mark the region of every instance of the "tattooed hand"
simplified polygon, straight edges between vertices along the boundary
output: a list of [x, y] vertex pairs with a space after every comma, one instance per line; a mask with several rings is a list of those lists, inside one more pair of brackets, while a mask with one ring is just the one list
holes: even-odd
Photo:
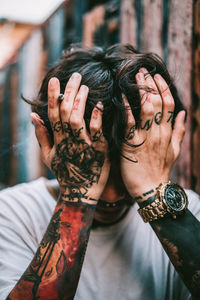
[[161, 182], [167, 182], [169, 178], [169, 173], [172, 166], [178, 156], [180, 151], [180, 146], [185, 132], [184, 123], [185, 111], [180, 111], [175, 120], [174, 128], [172, 128], [172, 122], [174, 107], [174, 100], [168, 86], [162, 77], [158, 74], [154, 75], [154, 80], [145, 68], [141, 68], [136, 77], [137, 84], [141, 86], [147, 86], [152, 89], [151, 93], [140, 89], [141, 105], [141, 123], [136, 128], [135, 120], [132, 114], [128, 101], [123, 94], [123, 98], [127, 111], [127, 127], [126, 134], [122, 150], [121, 169], [122, 177], [128, 191], [135, 201], [142, 202], [155, 193], [155, 190]]
[[[103, 107], [100, 102], [93, 110], [90, 123], [90, 134], [87, 132], [84, 117], [85, 106], [88, 94], [88, 86], [80, 85], [82, 76], [78, 73], [74, 73], [68, 82], [65, 89], [63, 102], [59, 103], [58, 99], [60, 92], [60, 84], [57, 78], [50, 78], [48, 89], [48, 115], [51, 123], [54, 136], [54, 145], [52, 146], [46, 129], [40, 122], [36, 122], [36, 135], [41, 146], [43, 159], [46, 164], [53, 172], [57, 178], [60, 185], [62, 199], [72, 202], [80, 202], [84, 203], [95, 204], [102, 192], [107, 181], [109, 170], [109, 165], [107, 157], [107, 143], [102, 133], [102, 111]], [[32, 114], [33, 121], [39, 117], [36, 114]]]

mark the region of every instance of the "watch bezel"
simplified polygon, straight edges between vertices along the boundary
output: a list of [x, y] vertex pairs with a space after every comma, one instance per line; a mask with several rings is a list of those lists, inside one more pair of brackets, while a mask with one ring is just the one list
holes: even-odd
[[[188, 205], [188, 199], [186, 194], [183, 188], [179, 185], [175, 183], [167, 182], [169, 183], [163, 184], [158, 189], [158, 191], [160, 195], [160, 197], [166, 208], [167, 212], [174, 216], [181, 214], [185, 211]], [[175, 209], [172, 207], [170, 205], [167, 201], [166, 198], [166, 192], [169, 187], [172, 187], [178, 191], [181, 195], [181, 197], [183, 201], [183, 203], [180, 209]]]

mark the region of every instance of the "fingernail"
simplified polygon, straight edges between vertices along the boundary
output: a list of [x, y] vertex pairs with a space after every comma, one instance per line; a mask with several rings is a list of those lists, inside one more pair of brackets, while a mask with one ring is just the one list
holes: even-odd
[[103, 105], [101, 101], [99, 101], [96, 106], [97, 107], [102, 110], [103, 109]]
[[44, 121], [40, 118], [38, 114], [34, 113], [31, 113], [30, 115], [33, 123], [39, 125], [44, 125]]
[[137, 73], [136, 76], [137, 80], [138, 79], [143, 83], [145, 83], [144, 74], [142, 73]]
[[50, 79], [49, 83], [52, 88], [53, 88], [57, 87], [58, 79], [55, 77], [54, 77]]
[[145, 68], [143, 67], [139, 69], [139, 72], [144, 73], [142, 74], [148, 73], [148, 70]]
[[81, 74], [77, 72], [74, 72], [71, 77], [72, 80], [76, 80], [80, 78], [81, 76]]
[[88, 91], [90, 89], [85, 85], [81, 85], [81, 88], [80, 89], [84, 92]]

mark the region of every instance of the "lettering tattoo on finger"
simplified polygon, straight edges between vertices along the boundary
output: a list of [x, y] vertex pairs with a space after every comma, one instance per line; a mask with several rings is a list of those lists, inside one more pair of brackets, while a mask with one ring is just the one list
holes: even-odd
[[153, 118], [152, 120], [147, 120], [144, 125], [143, 128], [141, 125], [141, 129], [144, 130], [148, 131], [151, 127], [153, 122]]
[[159, 125], [161, 122], [162, 117], [162, 113], [161, 112], [157, 112], [155, 115], [154, 120], [157, 125]]
[[174, 112], [172, 111], [168, 111], [169, 117], [167, 121], [168, 124], [171, 120], [172, 123]]
[[66, 133], [71, 134], [72, 132], [71, 126], [70, 126], [69, 122], [63, 122], [62, 126], [63, 124], [63, 132]]
[[101, 141], [101, 138], [103, 134], [101, 130], [97, 130], [99, 131], [96, 131], [94, 135], [92, 137], [92, 141], [94, 142]]
[[82, 127], [78, 129], [72, 129], [72, 132], [75, 138], [79, 138], [82, 130], [83, 130], [83, 127]]
[[125, 140], [129, 140], [133, 139], [134, 135], [135, 135], [136, 125], [134, 125], [129, 129], [128, 133], [125, 138], [127, 139]]
[[51, 123], [52, 128], [53, 132], [57, 132], [57, 133], [61, 131], [62, 129], [62, 125], [60, 121], [58, 121], [54, 123]]

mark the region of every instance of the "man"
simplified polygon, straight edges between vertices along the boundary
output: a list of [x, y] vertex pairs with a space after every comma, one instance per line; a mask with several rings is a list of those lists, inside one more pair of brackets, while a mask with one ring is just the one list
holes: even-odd
[[[49, 71], [42, 84], [37, 101], [32, 102], [34, 112], [32, 116], [44, 162], [53, 172], [57, 179], [60, 193], [54, 209], [54, 205], [43, 180], [10, 189], [1, 193], [1, 245], [3, 254], [0, 261], [5, 275], [1, 272], [1, 294], [8, 299], [92, 299], [191, 299], [191, 294], [198, 300], [200, 296], [199, 276], [200, 272], [200, 224], [190, 210], [199, 218], [200, 206], [197, 195], [189, 190], [188, 194], [190, 205], [187, 209], [187, 197], [182, 187], [169, 183], [169, 172], [180, 151], [180, 145], [183, 138], [185, 113], [178, 97], [176, 90], [162, 61], [154, 54], [141, 54], [131, 47], [117, 45], [104, 51], [97, 49], [90, 50], [74, 49], [65, 55], [58, 66]], [[165, 255], [164, 248], [170, 258]], [[89, 235], [90, 240], [86, 251]], [[150, 226], [143, 221], [150, 222]], [[52, 188], [47, 184], [48, 190]]]

